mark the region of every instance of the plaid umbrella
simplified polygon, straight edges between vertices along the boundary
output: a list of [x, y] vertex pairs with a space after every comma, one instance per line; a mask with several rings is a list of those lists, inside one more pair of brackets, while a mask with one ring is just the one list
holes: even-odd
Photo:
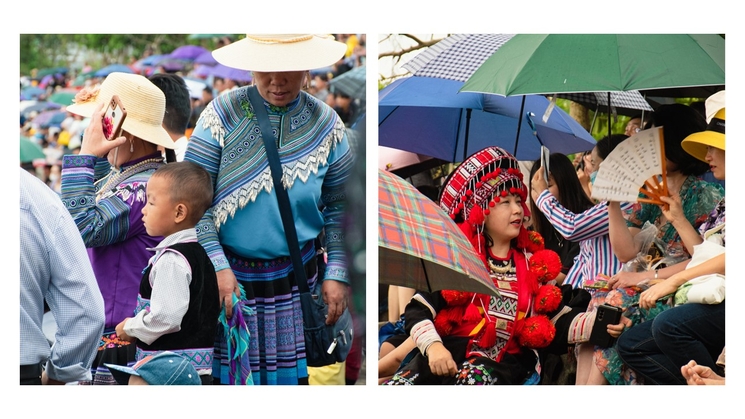
[[379, 217], [379, 281], [386, 284], [402, 286], [424, 291], [446, 290], [444, 289], [469, 291], [493, 295], [500, 295], [492, 282], [487, 269], [457, 225], [433, 202], [400, 177], [380, 169], [378, 173]]

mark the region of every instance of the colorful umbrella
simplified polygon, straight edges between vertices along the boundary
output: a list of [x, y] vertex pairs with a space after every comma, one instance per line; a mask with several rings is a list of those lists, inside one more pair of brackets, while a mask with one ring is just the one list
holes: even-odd
[[194, 59], [194, 64], [199, 64], [211, 66], [215, 65], [218, 63], [214, 58], [211, 51], [205, 51], [205, 52], [201, 54]]
[[218, 63], [215, 66], [206, 68], [210, 75], [223, 78], [241, 82], [250, 82], [252, 79], [250, 71], [238, 69], [226, 66]]
[[424, 291], [449, 290], [469, 291], [499, 296], [499, 292], [492, 282], [487, 269], [459, 228], [435, 203], [398, 176], [382, 170], [378, 170], [378, 186], [379, 222], [378, 226], [379, 262], [379, 283], [402, 286]]
[[621, 91], [719, 85], [725, 84], [725, 40], [718, 35], [657, 34], [566, 34], [534, 35], [515, 35], [488, 58], [470, 77], [462, 87], [461, 91], [492, 93], [506, 96], [530, 94], [551, 94], [560, 93]]
[[131, 73], [135, 73], [129, 66], [122, 64], [113, 64], [104, 67], [94, 72], [94, 77], [107, 77], [110, 73], [114, 72]]
[[20, 140], [20, 163], [27, 163], [37, 159], [45, 159], [46, 157], [40, 145], [39, 145], [28, 138], [21, 135]]
[[171, 58], [192, 61], [203, 53], [210, 52], [203, 47], [195, 45], [185, 45], [177, 48], [171, 52], [168, 56]]
[[366, 66], [362, 65], [354, 68], [330, 80], [329, 83], [332, 92], [340, 92], [350, 97], [365, 100], [366, 96]]
[[75, 92], [65, 91], [59, 91], [51, 95], [48, 99], [48, 101], [64, 106], [68, 106], [72, 104], [76, 94]]
[[24, 108], [21, 112], [23, 116], [28, 118], [31, 114], [31, 113], [35, 112], [39, 113], [44, 111], [61, 108], [61, 105], [56, 103], [43, 101], [44, 102], [39, 102], [28, 106]]
[[46, 93], [46, 90], [42, 88], [34, 86], [29, 86], [22, 89], [21, 90], [21, 95], [28, 99], [34, 99]]
[[[465, 82], [486, 60], [508, 41], [512, 39], [515, 35], [507, 34], [454, 34], [437, 43], [416, 56], [410, 61], [402, 66], [407, 69], [415, 76], [434, 77]], [[636, 90], [627, 92], [612, 92], [610, 106], [621, 109], [620, 114], [629, 115], [634, 115], [642, 111], [652, 111], [653, 109], [640, 93]], [[568, 94], [560, 94], [555, 96], [578, 102], [591, 109], [599, 110], [599, 105], [608, 106], [607, 94], [603, 92], [583, 92]]]
[[[438, 78], [415, 76], [397, 80], [382, 90], [379, 95], [379, 145], [400, 149], [441, 159], [450, 162], [462, 161], [469, 155], [490, 145], [497, 145], [510, 151], [520, 160], [536, 160], [540, 155], [540, 148], [543, 144], [553, 152], [569, 154], [592, 149], [596, 143], [595, 139], [577, 122], [561, 109], [555, 108], [546, 123], [541, 118], [551, 102], [543, 96], [531, 95], [520, 97], [510, 97], [473, 93], [459, 93], [462, 82]], [[524, 116], [529, 112], [535, 115], [536, 130], [532, 129]]]
[[442, 160], [419, 154], [383, 146], [378, 146], [378, 168], [395, 174], [403, 178], [406, 178], [423, 171], [447, 163]]
[[47, 128], [51, 126], [60, 126], [62, 122], [67, 117], [67, 112], [58, 110], [48, 110], [38, 114], [31, 122], [32, 124], [42, 128]]

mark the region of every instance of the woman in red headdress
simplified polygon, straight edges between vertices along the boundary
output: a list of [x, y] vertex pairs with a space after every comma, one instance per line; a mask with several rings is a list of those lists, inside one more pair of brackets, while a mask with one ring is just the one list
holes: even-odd
[[440, 205], [459, 226], [489, 269], [493, 281], [501, 293], [497, 296], [454, 290], [416, 293], [405, 310], [405, 329], [416, 345], [415, 356], [383, 384], [390, 385], [431, 384], [463, 384], [467, 385], [535, 383], [538, 379], [540, 366], [537, 349], [555, 347], [559, 353], [566, 352], [566, 325], [581, 309], [573, 310], [564, 304], [563, 290], [552, 284], [562, 267], [557, 253], [544, 249], [542, 236], [526, 229], [523, 224], [530, 213], [526, 206], [527, 191], [516, 159], [501, 148], [490, 147], [473, 154], [450, 175], [440, 198]]

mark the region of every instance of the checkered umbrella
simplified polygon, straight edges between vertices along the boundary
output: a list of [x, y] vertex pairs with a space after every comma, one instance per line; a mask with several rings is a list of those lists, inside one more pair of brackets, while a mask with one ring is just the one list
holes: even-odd
[[[416, 76], [420, 76], [442, 78], [464, 82], [495, 52], [515, 35], [509, 34], [455, 34], [446, 38], [419, 54], [402, 66]], [[611, 106], [627, 110], [618, 113], [632, 115], [644, 111], [654, 111], [638, 90], [611, 93]], [[608, 99], [607, 92], [582, 92], [555, 95], [559, 98], [565, 98], [582, 104], [596, 111], [599, 105], [608, 107]]]
[[379, 283], [402, 286], [424, 291], [449, 290], [469, 291], [499, 296], [499, 292], [492, 282], [487, 269], [457, 225], [432, 201], [403, 179], [383, 170], [378, 170], [379, 210]]

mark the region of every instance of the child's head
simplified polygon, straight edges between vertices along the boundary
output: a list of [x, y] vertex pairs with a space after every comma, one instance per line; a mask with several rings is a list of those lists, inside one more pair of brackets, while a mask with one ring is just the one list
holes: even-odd
[[166, 236], [181, 230], [193, 227], [197, 224], [212, 203], [213, 195], [213, 189], [211, 177], [204, 168], [193, 162], [184, 161], [168, 163], [156, 170], [148, 182], [147, 189], [147, 203], [143, 209], [143, 220], [148, 234], [152, 236]]

